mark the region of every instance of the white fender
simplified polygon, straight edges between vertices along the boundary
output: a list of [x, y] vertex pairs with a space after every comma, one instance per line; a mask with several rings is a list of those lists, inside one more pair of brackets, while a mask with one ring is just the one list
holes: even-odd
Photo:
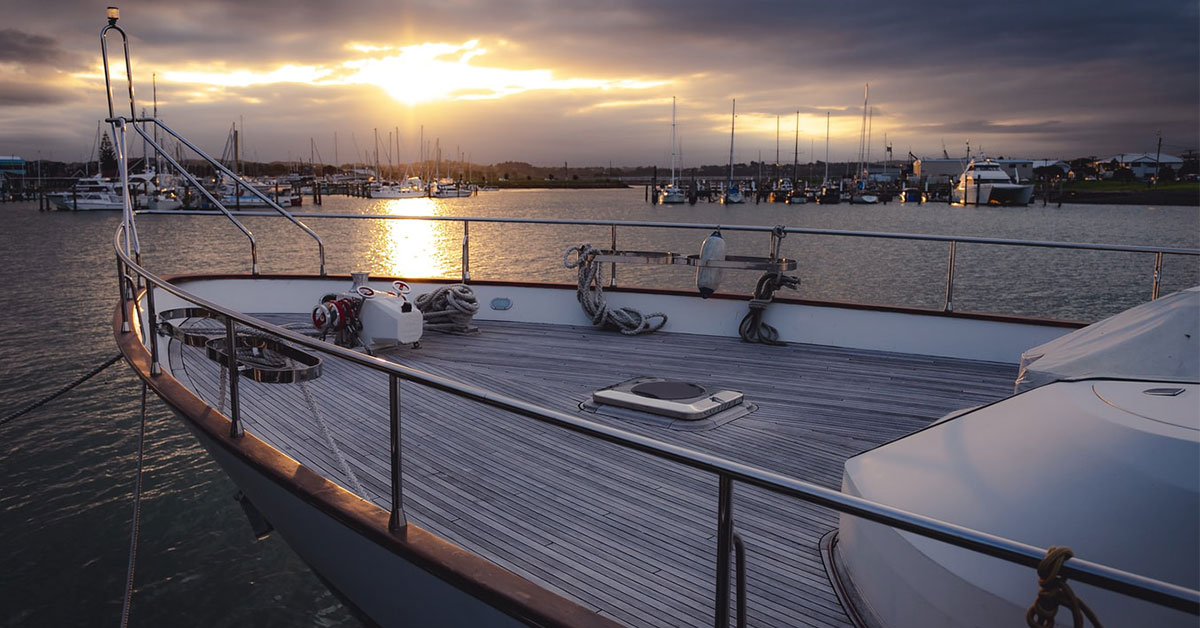
[[[696, 284], [702, 298], [708, 298], [715, 292], [720, 282], [722, 272], [720, 268], [701, 267], [697, 268]], [[725, 260], [726, 243], [719, 231], [715, 231], [703, 241], [699, 259], [703, 261], [710, 260]]]

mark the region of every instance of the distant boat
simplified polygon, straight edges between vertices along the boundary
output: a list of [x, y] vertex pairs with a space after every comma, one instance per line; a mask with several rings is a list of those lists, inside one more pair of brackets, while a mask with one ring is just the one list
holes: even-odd
[[744, 203], [745, 199], [741, 189], [734, 182], [734, 134], [736, 115], [736, 99], [734, 99], [732, 108], [731, 119], [731, 143], [729, 163], [730, 167], [729, 179], [722, 200], [726, 204], [739, 204]]
[[873, 193], [867, 192], [860, 193], [856, 193], [852, 195], [850, 200], [851, 204], [877, 204], [879, 201], [879, 197]]
[[925, 196], [918, 187], [907, 187], [902, 189], [899, 195], [900, 201], [903, 203], [922, 203], [926, 201]]
[[473, 196], [476, 192], [475, 187], [469, 184], [463, 183], [458, 183], [449, 179], [444, 179], [437, 182], [432, 188], [430, 196], [441, 199], [448, 198], [463, 198]]
[[414, 198], [425, 197], [429, 195], [427, 187], [419, 177], [410, 177], [402, 183], [384, 184], [370, 190], [370, 198], [387, 199], [391, 199]]
[[671, 161], [671, 177], [670, 182], [666, 187], [659, 191], [658, 198], [659, 204], [683, 204], [686, 200], [686, 194], [676, 185], [676, 122], [675, 97], [673, 97], [672, 111], [671, 142], [672, 146]]
[[955, 204], [975, 205], [1025, 206], [1030, 202], [1034, 185], [1015, 183], [998, 163], [986, 158], [981, 162], [971, 160], [951, 191], [951, 202]]
[[46, 198], [56, 207], [61, 210], [74, 211], [96, 211], [119, 210], [123, 209], [123, 196], [118, 181], [97, 176], [80, 179], [76, 184], [66, 191], [57, 193], [47, 194]]

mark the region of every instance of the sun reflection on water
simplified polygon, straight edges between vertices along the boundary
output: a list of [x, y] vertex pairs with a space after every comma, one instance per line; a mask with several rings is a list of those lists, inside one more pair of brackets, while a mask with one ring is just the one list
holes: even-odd
[[[375, 228], [370, 248], [372, 254], [374, 270], [390, 276], [410, 278], [426, 278], [445, 277], [458, 272], [458, 244], [461, 237], [460, 226], [452, 222], [408, 220], [384, 220]], [[449, 214], [443, 203], [435, 199], [425, 198], [382, 200], [374, 208], [374, 213], [410, 216], [437, 216]]]

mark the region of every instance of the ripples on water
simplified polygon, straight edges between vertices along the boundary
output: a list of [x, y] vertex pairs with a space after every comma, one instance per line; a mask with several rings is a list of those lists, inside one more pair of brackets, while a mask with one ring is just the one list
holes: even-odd
[[[0, 558], [0, 624], [7, 626], [111, 624], [119, 617], [125, 575], [140, 388], [125, 366], [118, 364], [76, 391], [0, 429]], [[277, 535], [257, 544], [232, 497], [236, 489], [153, 395], [148, 416], [145, 498], [132, 624], [227, 626], [358, 625]], [[306, 204], [303, 211], [602, 219], [764, 225], [1185, 247], [1198, 247], [1200, 212], [1194, 207], [1081, 206], [1010, 208], [959, 208], [942, 205], [804, 206], [769, 205], [653, 207], [642, 202], [642, 190], [504, 191], [469, 199], [376, 201], [328, 196], [320, 209]], [[33, 400], [117, 352], [111, 337], [115, 266], [110, 247], [117, 214], [40, 213], [29, 204], [0, 205], [4, 236], [0, 281], [8, 293], [4, 334], [0, 334], [0, 415]], [[1149, 298], [1153, 255], [959, 245], [954, 299], [956, 309], [1095, 320]], [[783, 242], [783, 254], [799, 260], [800, 297], [940, 307], [945, 287], [947, 245], [792, 235]], [[327, 240], [329, 272], [359, 271], [411, 277], [458, 277], [462, 232], [455, 222], [312, 220], [307, 222]], [[560, 262], [564, 248], [586, 241], [606, 248], [609, 228], [474, 223], [470, 229], [472, 278], [574, 283], [574, 275]], [[144, 216], [139, 219], [146, 264], [158, 272], [248, 272], [249, 246], [222, 217]], [[316, 246], [284, 221], [256, 218], [245, 221], [258, 237], [263, 272], [317, 272]], [[696, 253], [706, 231], [656, 229], [640, 234], [619, 229], [620, 248]], [[687, 268], [620, 266], [619, 284], [690, 289], [695, 276]], [[1169, 255], [1164, 266], [1163, 293], [1198, 284], [1197, 260]], [[731, 254], [766, 255], [768, 236], [726, 232]], [[726, 273], [724, 290], [750, 291], [756, 273]]]

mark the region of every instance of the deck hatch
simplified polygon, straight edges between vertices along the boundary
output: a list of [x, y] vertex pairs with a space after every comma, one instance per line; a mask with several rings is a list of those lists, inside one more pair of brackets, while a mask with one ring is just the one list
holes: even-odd
[[591, 396], [595, 403], [631, 409], [671, 418], [691, 421], [700, 420], [742, 403], [744, 397], [741, 392], [686, 381], [644, 376], [632, 379], [594, 391]]

